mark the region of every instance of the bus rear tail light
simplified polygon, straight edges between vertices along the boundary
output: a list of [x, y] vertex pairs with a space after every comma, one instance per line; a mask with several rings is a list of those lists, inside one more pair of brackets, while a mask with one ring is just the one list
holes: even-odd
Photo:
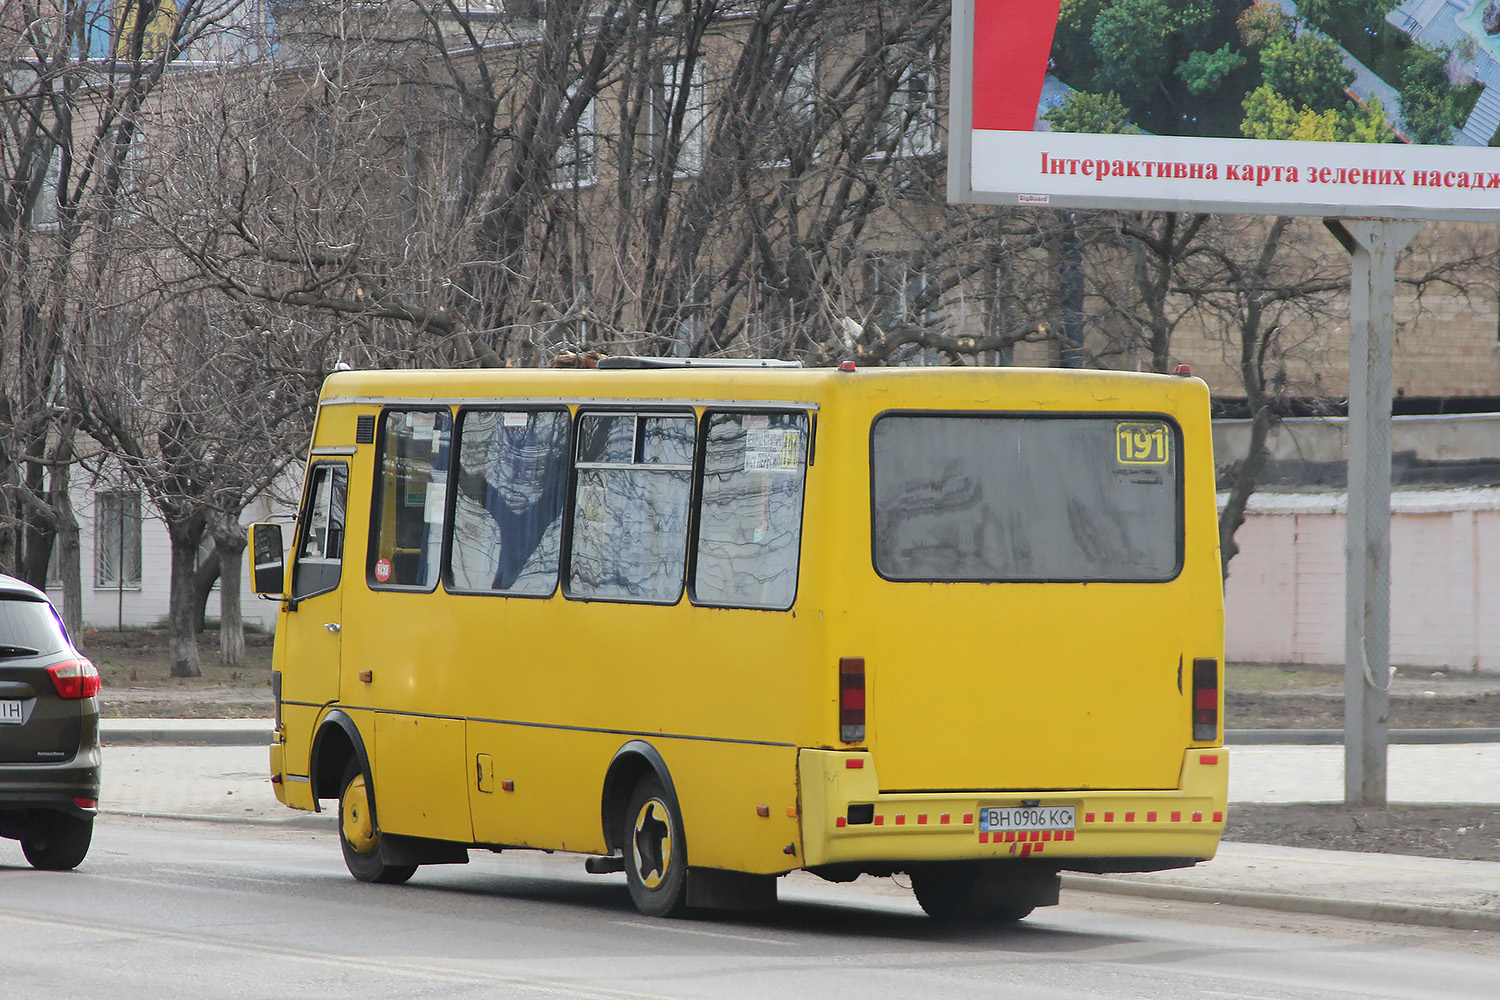
[[1198, 658], [1193, 661], [1192, 705], [1193, 737], [1194, 741], [1214, 741], [1218, 736], [1219, 710], [1219, 681], [1218, 660], [1210, 658]]
[[65, 700], [80, 700], [96, 696], [101, 688], [101, 678], [95, 666], [87, 659], [79, 658], [50, 665], [47, 670], [59, 697]]
[[841, 740], [846, 743], [862, 742], [865, 738], [866, 706], [865, 677], [865, 666], [863, 657], [842, 657], [839, 662], [839, 708]]

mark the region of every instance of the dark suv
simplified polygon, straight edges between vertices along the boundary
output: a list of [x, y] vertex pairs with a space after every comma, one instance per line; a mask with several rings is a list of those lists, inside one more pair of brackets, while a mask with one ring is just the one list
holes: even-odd
[[90, 844], [99, 795], [100, 763], [97, 696], [101, 680], [95, 666], [74, 649], [60, 620], [44, 593], [19, 580], [0, 574], [0, 836], [19, 840], [27, 860], [38, 869], [64, 870], [74, 868], [84, 859]]

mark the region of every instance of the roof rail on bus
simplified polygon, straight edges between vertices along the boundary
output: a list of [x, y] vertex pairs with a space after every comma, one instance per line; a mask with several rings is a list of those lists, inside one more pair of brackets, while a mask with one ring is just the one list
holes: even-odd
[[802, 368], [802, 362], [771, 359], [760, 359], [669, 357], [608, 356], [598, 359], [597, 367], [601, 369], [661, 369], [706, 368], [727, 369], [740, 368]]

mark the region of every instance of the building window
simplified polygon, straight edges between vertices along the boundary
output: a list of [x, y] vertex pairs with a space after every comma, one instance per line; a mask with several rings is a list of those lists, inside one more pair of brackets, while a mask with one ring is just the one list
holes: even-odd
[[95, 504], [95, 587], [106, 589], [137, 589], [141, 586], [142, 566], [141, 541], [141, 508], [139, 492], [117, 490], [97, 493]]
[[892, 256], [867, 259], [865, 264], [864, 277], [867, 297], [873, 305], [876, 322], [888, 325], [900, 324], [927, 327], [934, 325], [939, 317], [934, 303], [935, 289], [931, 287], [928, 275], [919, 258], [898, 254]]
[[[559, 187], [586, 186], [594, 184], [597, 178], [596, 99], [590, 99], [582, 111], [574, 128], [560, 143], [557, 151], [554, 184]], [[567, 99], [570, 104], [575, 95], [569, 94]]]
[[650, 105], [650, 131], [653, 161], [661, 172], [669, 168], [679, 176], [701, 172], [706, 147], [707, 119], [703, 66], [701, 60], [693, 60], [689, 72], [687, 60], [674, 60], [657, 67], [654, 72]]
[[[805, 59], [784, 69], [785, 84], [771, 94], [769, 116], [762, 144], [766, 165], [773, 167], [804, 166], [816, 158], [818, 142], [817, 120], [818, 86], [817, 61], [814, 54], [808, 53]], [[777, 73], [778, 80], [784, 73]]]
[[32, 211], [32, 223], [35, 228], [49, 231], [56, 230], [59, 221], [60, 191], [62, 182], [61, 169], [62, 152], [60, 147], [53, 147], [47, 162], [43, 185], [39, 192]]
[[939, 148], [939, 128], [940, 114], [938, 76], [938, 54], [936, 45], [916, 50], [908, 46], [895, 47], [887, 51], [887, 70], [892, 92], [880, 118], [879, 149], [880, 154], [889, 152], [898, 157], [918, 156], [933, 153]]

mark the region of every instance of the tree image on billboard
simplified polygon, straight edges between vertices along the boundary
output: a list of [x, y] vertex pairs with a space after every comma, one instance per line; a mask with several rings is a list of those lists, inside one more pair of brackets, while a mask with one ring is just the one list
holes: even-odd
[[1395, 217], [1494, 218], [1500, 211], [1500, 69], [1500, 0], [958, 0], [955, 12], [954, 108], [956, 176], [965, 183], [954, 199], [1103, 207], [1214, 208], [1309, 214], [1372, 214]]

